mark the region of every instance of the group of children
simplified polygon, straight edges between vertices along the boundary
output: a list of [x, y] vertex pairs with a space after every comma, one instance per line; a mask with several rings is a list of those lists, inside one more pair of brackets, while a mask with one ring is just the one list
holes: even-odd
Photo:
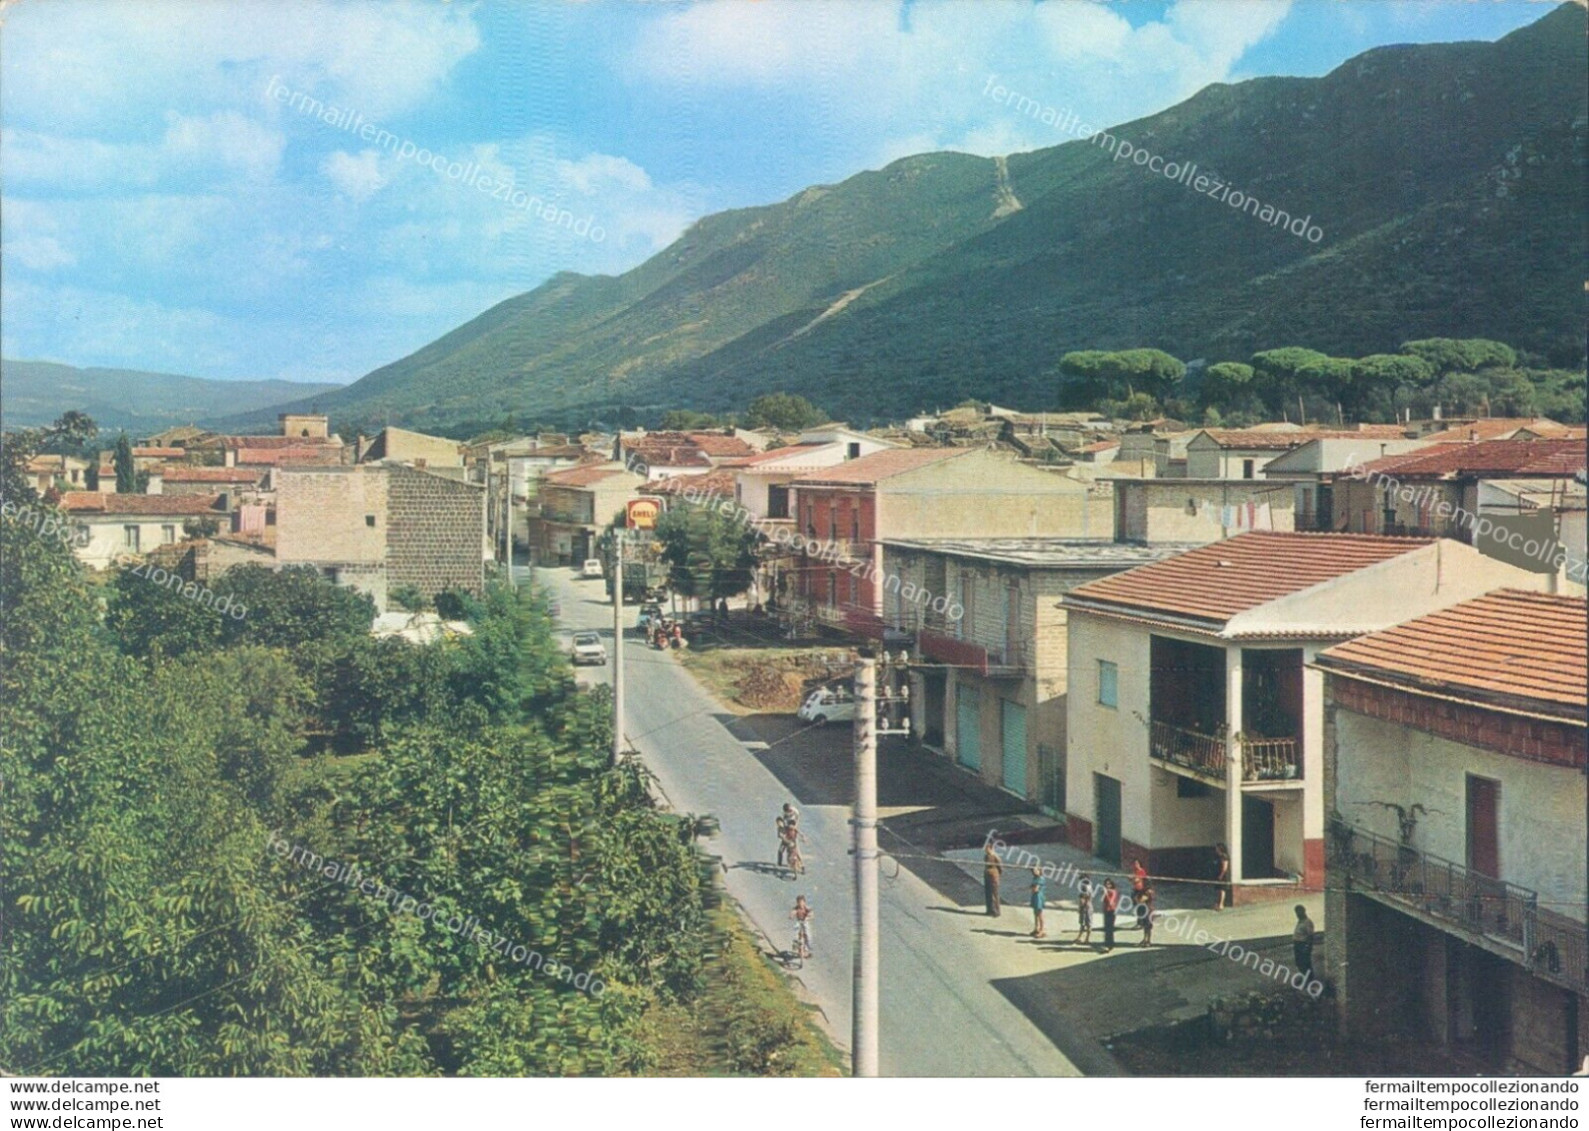
[[[1078, 930], [1074, 945], [1091, 945], [1093, 901], [1097, 898], [1102, 916], [1105, 954], [1115, 949], [1115, 933], [1123, 895], [1113, 879], [1105, 879], [1101, 887], [1097, 886], [1089, 875], [1083, 875], [1078, 882]], [[1147, 872], [1139, 860], [1132, 860], [1131, 891], [1124, 910], [1133, 916], [1142, 934], [1138, 947], [1146, 947], [1152, 944], [1156, 897]], [[984, 850], [984, 877], [987, 913], [996, 917], [1001, 914], [1000, 884], [1002, 876], [1002, 861], [990, 843]], [[1029, 937], [1038, 939], [1047, 938], [1045, 920], [1047, 880], [1039, 868], [1033, 867], [1029, 899], [1035, 923]]]

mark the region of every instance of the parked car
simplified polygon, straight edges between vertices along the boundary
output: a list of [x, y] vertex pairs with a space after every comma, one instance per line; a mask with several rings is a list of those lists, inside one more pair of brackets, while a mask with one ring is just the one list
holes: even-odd
[[797, 719], [819, 725], [837, 721], [852, 721], [854, 717], [854, 698], [852, 692], [844, 688], [824, 687], [812, 691], [797, 712]]
[[596, 632], [579, 632], [573, 636], [572, 661], [575, 665], [590, 664], [605, 665], [607, 661], [607, 651], [603, 642]]
[[600, 579], [605, 575], [600, 558], [585, 559], [578, 574], [581, 579]]

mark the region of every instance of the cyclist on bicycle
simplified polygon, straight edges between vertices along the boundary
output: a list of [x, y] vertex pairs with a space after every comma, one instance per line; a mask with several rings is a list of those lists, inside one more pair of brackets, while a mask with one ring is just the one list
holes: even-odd
[[790, 843], [794, 838], [790, 831], [797, 826], [799, 818], [798, 810], [791, 803], [785, 803], [776, 821], [778, 842], [777, 853], [777, 866], [784, 867], [787, 862]]
[[798, 895], [793, 909], [790, 914], [790, 918], [796, 921], [795, 950], [798, 957], [804, 959], [812, 956], [811, 943], [811, 923], [813, 919], [813, 912], [804, 895]]

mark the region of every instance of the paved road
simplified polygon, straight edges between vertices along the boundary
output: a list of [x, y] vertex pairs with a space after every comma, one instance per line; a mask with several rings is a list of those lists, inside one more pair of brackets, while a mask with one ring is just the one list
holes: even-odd
[[[806, 895], [815, 911], [814, 954], [797, 974], [840, 1044], [848, 1046], [851, 992], [852, 886], [848, 818], [849, 782], [830, 781], [807, 797], [794, 796], [765, 763], [780, 755], [708, 696], [671, 655], [645, 648], [631, 630], [626, 648], [627, 733], [677, 811], [716, 814], [723, 830], [711, 847], [725, 858], [728, 890], [773, 945], [788, 949], [793, 926], [787, 916], [797, 893]], [[1079, 1069], [996, 984], [1008, 973], [1003, 939], [967, 930], [965, 916], [981, 909], [944, 906], [944, 895], [912, 872], [885, 860], [881, 902], [882, 984], [881, 1069], [890, 1076], [1079, 1076]], [[611, 651], [612, 608], [599, 581], [575, 581], [571, 569], [537, 569], [536, 579], [555, 593], [566, 629], [601, 629]], [[775, 868], [774, 818], [782, 802], [792, 799], [801, 810], [808, 873], [795, 882]], [[610, 682], [610, 668], [583, 668], [581, 683]], [[1085, 1062], [1091, 1042], [1082, 1038], [1072, 1050]]]

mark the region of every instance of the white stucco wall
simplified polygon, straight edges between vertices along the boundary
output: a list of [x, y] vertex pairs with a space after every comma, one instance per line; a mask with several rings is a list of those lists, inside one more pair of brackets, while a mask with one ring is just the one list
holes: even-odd
[[1466, 776], [1470, 774], [1499, 781], [1500, 879], [1537, 891], [1558, 912], [1582, 917], [1586, 890], [1584, 839], [1588, 820], [1583, 773], [1566, 767], [1526, 761], [1442, 738], [1404, 725], [1336, 709], [1337, 771], [1334, 785], [1336, 806], [1345, 820], [1395, 840], [1399, 835], [1395, 812], [1373, 803], [1424, 804], [1431, 812], [1420, 816], [1412, 841], [1415, 848], [1461, 864], [1466, 860]]

